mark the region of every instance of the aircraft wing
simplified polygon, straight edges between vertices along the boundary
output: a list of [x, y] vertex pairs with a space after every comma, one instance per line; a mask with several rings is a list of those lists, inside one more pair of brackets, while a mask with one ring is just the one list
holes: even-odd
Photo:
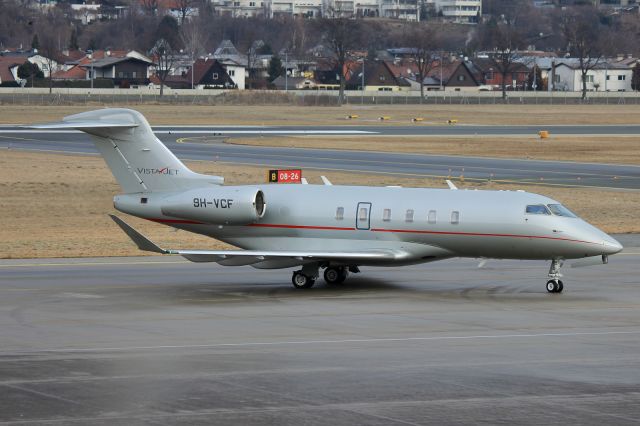
[[282, 268], [295, 266], [315, 261], [337, 261], [354, 264], [381, 261], [385, 262], [401, 260], [409, 256], [409, 253], [398, 250], [377, 249], [364, 251], [274, 251], [238, 250], [178, 250], [164, 249], [158, 246], [118, 217], [114, 215], [109, 215], [123, 231], [127, 234], [140, 250], [166, 254], [180, 255], [193, 262], [213, 262], [228, 266], [234, 266], [251, 265], [258, 268]]

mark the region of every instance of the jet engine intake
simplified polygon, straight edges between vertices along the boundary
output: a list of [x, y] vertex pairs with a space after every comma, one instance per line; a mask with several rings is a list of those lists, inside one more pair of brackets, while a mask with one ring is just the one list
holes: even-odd
[[215, 187], [190, 190], [182, 194], [168, 197], [162, 204], [161, 211], [164, 215], [184, 219], [194, 220], [212, 224], [227, 225], [244, 225], [252, 223], [263, 217], [266, 209], [266, 204], [264, 194], [260, 189], [248, 187]]

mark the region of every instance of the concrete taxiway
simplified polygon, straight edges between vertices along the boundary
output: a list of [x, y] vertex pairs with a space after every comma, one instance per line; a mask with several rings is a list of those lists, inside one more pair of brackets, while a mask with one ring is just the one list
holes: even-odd
[[480, 270], [476, 261], [459, 259], [419, 266], [389, 269], [366, 268], [341, 287], [329, 287], [320, 281], [309, 291], [294, 290], [289, 283], [290, 271], [259, 271], [246, 267], [235, 268], [189, 263], [175, 257], [78, 259], [0, 260], [0, 424], [333, 424], [409, 425], [467, 423], [506, 424], [636, 424], [640, 422], [640, 308], [639, 248], [632, 246], [605, 265], [564, 269], [565, 293], [548, 295], [544, 289], [547, 264], [540, 262], [490, 261]]
[[[291, 167], [310, 168], [331, 171], [357, 171], [401, 176], [442, 178], [463, 176], [467, 179], [485, 180], [489, 179], [522, 184], [532, 184], [629, 189], [640, 189], [640, 167], [631, 165], [619, 165], [588, 163], [486, 158], [474, 157], [434, 155], [420, 155], [408, 153], [368, 152], [232, 145], [223, 143], [199, 143], [194, 128], [168, 127], [158, 133], [158, 137], [181, 159], [215, 161], [276, 167]], [[97, 152], [87, 135], [77, 132], [14, 130], [4, 130], [0, 135], [0, 148], [72, 153], [93, 154]], [[610, 132], [627, 131], [625, 126], [597, 126]], [[374, 132], [378, 129], [397, 129], [397, 127], [380, 127], [370, 126], [361, 130]], [[200, 131], [200, 135], [213, 131], [209, 129]], [[429, 127], [416, 127], [412, 129], [432, 129]], [[346, 126], [342, 129], [359, 130]], [[368, 133], [357, 133], [365, 138]], [[215, 134], [224, 134], [217, 129]], [[583, 129], [582, 125], [574, 128]], [[315, 128], [308, 128], [309, 133]], [[186, 140], [190, 142], [177, 143]]]

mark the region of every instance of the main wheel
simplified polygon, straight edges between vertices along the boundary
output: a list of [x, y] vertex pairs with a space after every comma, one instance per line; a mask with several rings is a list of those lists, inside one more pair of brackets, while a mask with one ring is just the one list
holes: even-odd
[[341, 267], [327, 267], [324, 272], [324, 279], [327, 284], [338, 284], [343, 283], [347, 276], [347, 272], [345, 268]]
[[560, 280], [558, 280], [558, 288], [557, 292], [560, 293], [563, 291], [563, 282]]
[[315, 284], [315, 280], [305, 275], [301, 271], [297, 271], [293, 273], [292, 279], [292, 283], [295, 288], [302, 289], [310, 288]]
[[549, 293], [554, 293], [559, 292], [560, 286], [558, 281], [554, 280], [549, 280], [546, 285], [546, 288]]

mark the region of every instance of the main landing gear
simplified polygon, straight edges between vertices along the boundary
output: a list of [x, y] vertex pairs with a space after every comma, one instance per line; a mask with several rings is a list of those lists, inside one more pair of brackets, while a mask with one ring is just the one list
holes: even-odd
[[[305, 264], [301, 270], [294, 271], [292, 277], [292, 283], [295, 288], [302, 289], [307, 289], [312, 287], [319, 276], [320, 264]], [[356, 273], [360, 272], [359, 268], [353, 265], [351, 266], [326, 266], [323, 276], [326, 283], [330, 285], [338, 285], [343, 283], [346, 279], [349, 273], [349, 272]]]
[[559, 271], [563, 263], [558, 259], [553, 259], [549, 270], [548, 277], [551, 279], [546, 283], [546, 288], [549, 293], [561, 293], [563, 290], [563, 283], [560, 279], [562, 276]]

